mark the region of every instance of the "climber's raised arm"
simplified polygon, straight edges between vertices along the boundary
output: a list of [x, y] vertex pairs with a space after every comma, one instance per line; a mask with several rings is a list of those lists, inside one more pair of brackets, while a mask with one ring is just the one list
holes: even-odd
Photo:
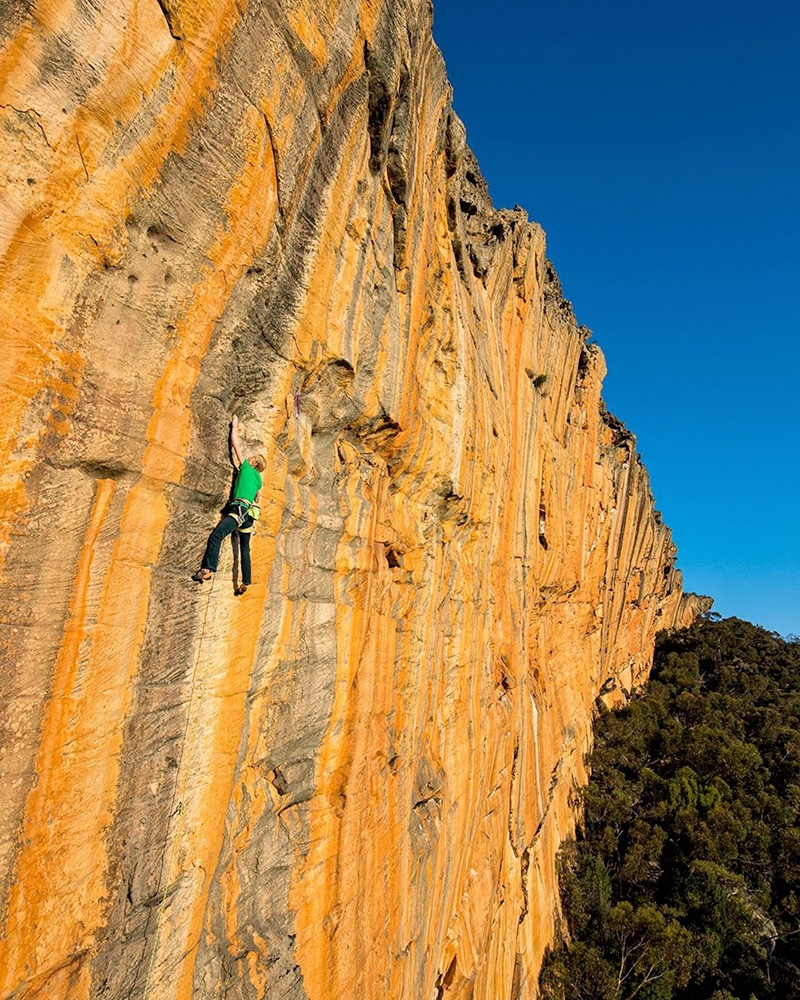
[[231, 446], [237, 467], [241, 466], [244, 460], [242, 454], [238, 433], [238, 417], [234, 415], [231, 422], [230, 439]]

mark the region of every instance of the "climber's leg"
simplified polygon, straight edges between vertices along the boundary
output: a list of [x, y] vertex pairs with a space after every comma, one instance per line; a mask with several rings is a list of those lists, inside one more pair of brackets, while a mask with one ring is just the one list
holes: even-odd
[[209, 579], [208, 572], [212, 573], [216, 572], [218, 564], [221, 545], [224, 539], [235, 531], [238, 525], [235, 517], [226, 514], [212, 532], [209, 538], [203, 558], [200, 572], [194, 578]]
[[239, 534], [242, 582], [245, 587], [251, 585], [251, 559], [250, 544], [251, 534], [247, 532]]

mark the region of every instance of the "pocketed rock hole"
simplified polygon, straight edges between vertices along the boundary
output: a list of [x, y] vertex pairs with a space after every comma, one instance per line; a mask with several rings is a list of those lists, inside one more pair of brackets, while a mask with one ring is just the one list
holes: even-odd
[[402, 553], [400, 550], [389, 544], [385, 544], [385, 556], [387, 564], [389, 568], [398, 568], [402, 567]]

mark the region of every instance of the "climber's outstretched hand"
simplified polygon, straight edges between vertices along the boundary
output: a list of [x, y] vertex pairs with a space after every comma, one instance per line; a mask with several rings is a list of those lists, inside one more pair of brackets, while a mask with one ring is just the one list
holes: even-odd
[[237, 466], [241, 466], [243, 462], [243, 458], [241, 450], [241, 446], [238, 433], [238, 417], [234, 414], [231, 421], [230, 441], [232, 450], [233, 451]]

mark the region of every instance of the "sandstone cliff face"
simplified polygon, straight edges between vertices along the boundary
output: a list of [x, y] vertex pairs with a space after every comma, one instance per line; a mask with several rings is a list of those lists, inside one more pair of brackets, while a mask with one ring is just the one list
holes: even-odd
[[[602, 406], [603, 358], [576, 323], [545, 254], [544, 234], [519, 211], [494, 211], [456, 115], [424, 0], [108, 0], [35, 0], [0, 7], [2, 214], [2, 647], [0, 747], [5, 805], [0, 815], [0, 998], [88, 998], [529, 998], [555, 919], [554, 853], [571, 826], [596, 697], [618, 698], [647, 673], [654, 631], [692, 617], [632, 437]], [[235, 599], [230, 545], [212, 586], [189, 581], [230, 483], [227, 424], [234, 411], [269, 462], [261, 526], [254, 539], [255, 586]]]

